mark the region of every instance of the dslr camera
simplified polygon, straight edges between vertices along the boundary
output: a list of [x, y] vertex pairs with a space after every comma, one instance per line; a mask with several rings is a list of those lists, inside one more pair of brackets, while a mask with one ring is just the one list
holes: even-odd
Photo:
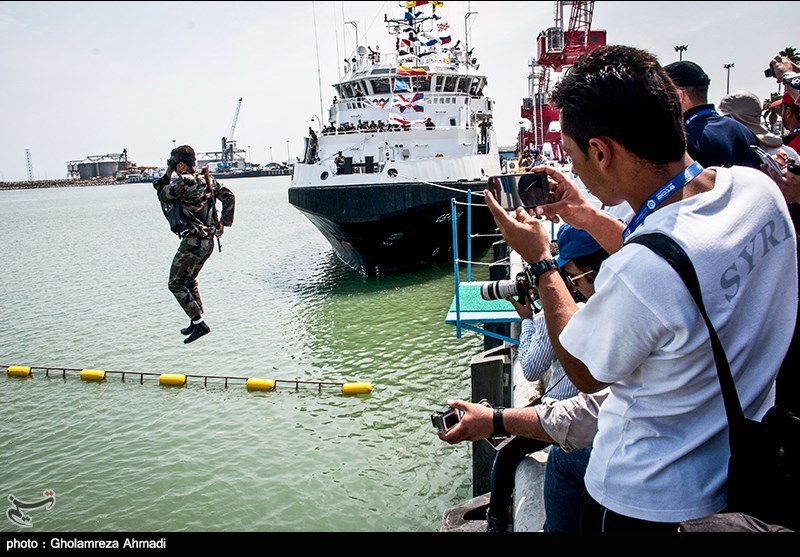
[[483, 299], [488, 301], [504, 299], [516, 296], [518, 303], [524, 304], [526, 299], [531, 299], [532, 301], [537, 297], [533, 278], [530, 274], [529, 267], [526, 266], [524, 271], [517, 274], [514, 280], [500, 280], [484, 283], [481, 287], [481, 295]]
[[435, 411], [431, 416], [432, 423], [439, 433], [446, 433], [455, 427], [461, 421], [462, 413], [460, 410], [449, 406], [445, 406]]

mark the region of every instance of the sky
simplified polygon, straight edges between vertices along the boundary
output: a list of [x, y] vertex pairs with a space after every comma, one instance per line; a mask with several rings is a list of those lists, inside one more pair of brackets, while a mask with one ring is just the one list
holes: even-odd
[[[318, 127], [315, 117], [325, 120], [345, 58], [353, 53], [357, 41], [391, 53], [395, 43], [383, 24], [384, 14], [399, 18], [404, 10], [398, 1], [171, 2], [0, 2], [0, 181], [27, 181], [26, 149], [30, 150], [34, 180], [67, 178], [67, 161], [128, 150], [129, 159], [141, 166], [162, 166], [174, 144], [191, 144], [198, 152], [219, 150], [222, 136], [229, 137], [239, 97], [242, 101], [233, 137], [252, 162], [265, 164], [299, 156], [309, 126]], [[664, 66], [678, 59], [675, 45], [688, 45], [682, 59], [698, 62], [711, 78], [709, 100], [716, 103], [726, 92], [728, 71], [723, 66], [730, 63], [730, 90], [750, 90], [763, 99], [778, 90], [776, 81], [763, 76], [771, 57], [788, 46], [800, 47], [797, 26], [799, 11], [797, 2], [621, 2], [596, 0], [592, 29], [606, 29], [608, 43], [629, 45], [653, 52]], [[445, 1], [439, 12], [451, 25], [454, 40], [468, 38], [488, 83], [484, 93], [494, 101], [494, 126], [500, 145], [513, 145], [520, 125], [520, 104], [528, 94], [529, 63], [536, 55], [536, 36], [554, 24], [554, 1]]]

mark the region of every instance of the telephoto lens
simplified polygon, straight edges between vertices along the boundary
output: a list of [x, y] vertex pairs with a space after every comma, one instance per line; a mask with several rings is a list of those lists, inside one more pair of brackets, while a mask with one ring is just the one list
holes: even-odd
[[506, 299], [506, 298], [519, 295], [518, 288], [516, 281], [506, 280], [500, 280], [484, 283], [481, 287], [481, 295], [483, 299], [488, 301], [493, 300]]

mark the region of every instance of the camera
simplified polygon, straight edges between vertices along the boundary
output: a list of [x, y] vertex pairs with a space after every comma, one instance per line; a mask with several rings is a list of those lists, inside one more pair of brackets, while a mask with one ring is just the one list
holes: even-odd
[[500, 280], [488, 282], [481, 285], [481, 295], [483, 299], [489, 301], [503, 299], [516, 296], [519, 303], [524, 304], [525, 300], [529, 298], [533, 299], [531, 292], [535, 290], [533, 278], [529, 276], [529, 271], [526, 269], [525, 271], [518, 273], [514, 280]]
[[167, 161], [167, 165], [168, 169], [175, 170], [177, 166], [177, 162], [174, 158], [170, 157]]
[[770, 67], [763, 71], [766, 78], [773, 78], [775, 77], [774, 70], [772, 67]]
[[529, 172], [525, 173], [494, 176], [489, 178], [487, 187], [504, 210], [513, 211], [520, 207], [530, 209], [551, 203], [551, 196], [547, 174], [543, 172]]
[[445, 406], [431, 414], [431, 419], [434, 427], [441, 433], [446, 433], [456, 426], [461, 421], [462, 413], [457, 409], [449, 406]]

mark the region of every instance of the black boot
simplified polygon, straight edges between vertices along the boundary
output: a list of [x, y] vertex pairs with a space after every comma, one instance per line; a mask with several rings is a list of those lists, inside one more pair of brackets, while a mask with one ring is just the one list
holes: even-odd
[[192, 332], [194, 328], [194, 324], [190, 319], [190, 323], [187, 327], [180, 329], [180, 333], [183, 335], [190, 335]]
[[188, 337], [184, 341], [184, 343], [188, 344], [207, 334], [211, 331], [210, 327], [203, 320], [202, 322], [195, 324], [193, 329]]

